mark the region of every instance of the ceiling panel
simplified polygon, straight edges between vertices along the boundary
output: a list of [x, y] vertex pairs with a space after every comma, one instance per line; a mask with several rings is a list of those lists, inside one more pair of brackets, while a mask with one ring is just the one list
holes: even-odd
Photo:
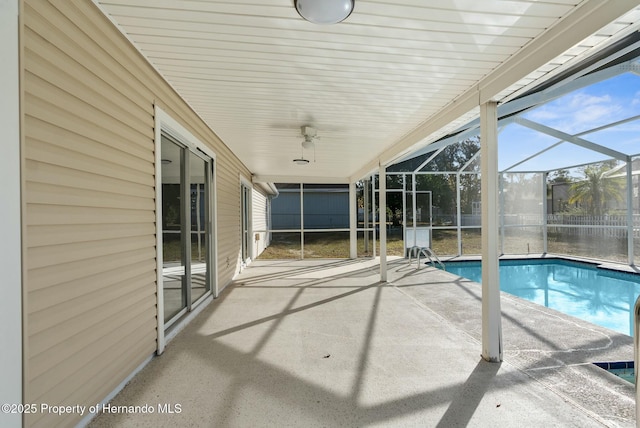
[[[596, 12], [593, 19], [572, 18], [603, 6], [598, 0], [572, 1], [504, 1], [444, 0], [437, 2], [405, 0], [395, 2], [357, 0], [354, 12], [341, 24], [320, 27], [305, 21], [296, 13], [292, 0], [246, 1], [94, 0], [103, 11], [256, 176], [303, 181], [356, 177], [383, 157], [422, 146], [478, 114], [473, 105], [461, 112], [456, 106], [501, 67], [506, 69], [510, 61], [523, 63], [517, 56], [553, 31], [565, 31], [572, 25], [594, 25], [581, 43], [568, 45], [551, 63], [536, 61], [528, 72], [500, 87], [495, 99], [507, 99], [590, 52], [611, 37], [628, 31], [636, 25], [637, 11], [620, 19], [599, 23]], [[304, 167], [291, 162], [301, 155], [301, 125], [317, 127], [319, 138], [314, 152], [304, 151], [304, 157], [312, 161]], [[428, 121], [439, 116], [438, 127], [432, 130]]]

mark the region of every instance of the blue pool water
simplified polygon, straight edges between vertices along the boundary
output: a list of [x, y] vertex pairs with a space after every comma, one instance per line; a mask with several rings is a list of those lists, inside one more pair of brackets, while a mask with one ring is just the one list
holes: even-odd
[[622, 361], [618, 362], [596, 362], [593, 364], [625, 380], [631, 383], [635, 384], [635, 371], [634, 367], [635, 365], [634, 361]]
[[[560, 260], [510, 260], [500, 262], [500, 287], [502, 291], [581, 319], [629, 335], [633, 335], [633, 310], [635, 301], [640, 293], [640, 275], [601, 269], [589, 264]], [[448, 262], [446, 266], [446, 271], [481, 283], [481, 262]]]

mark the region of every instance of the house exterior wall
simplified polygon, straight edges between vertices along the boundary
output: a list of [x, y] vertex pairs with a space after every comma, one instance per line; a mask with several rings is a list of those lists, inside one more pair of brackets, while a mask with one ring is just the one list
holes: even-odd
[[[24, 0], [22, 21], [23, 47], [22, 65], [23, 111], [22, 183], [25, 206], [23, 213], [25, 258], [22, 272], [26, 298], [24, 302], [24, 402], [91, 406], [101, 401], [156, 350], [157, 324], [154, 150], [154, 104], [160, 107], [216, 152], [218, 244], [218, 281], [221, 289], [233, 278], [240, 241], [238, 174], [250, 175], [244, 166], [180, 98], [91, 1]], [[82, 418], [78, 413], [59, 417], [39, 413], [25, 416], [26, 426], [72, 426]]]
[[[0, 403], [22, 403], [22, 326], [21, 251], [21, 229], [20, 128], [19, 101], [19, 29], [18, 22], [19, 4], [18, 0], [0, 1], [0, 90], [0, 127], [2, 131], [2, 155], [0, 159], [0, 234], [0, 268], [2, 275], [0, 287]], [[0, 427], [16, 427], [21, 425], [21, 414], [0, 412]]]
[[260, 187], [254, 185], [252, 193], [252, 224], [253, 236], [252, 259], [256, 259], [266, 248], [269, 244], [269, 234], [266, 232], [269, 228], [268, 214], [269, 215], [268, 207], [270, 203], [270, 199]]
[[344, 228], [349, 228], [349, 196], [348, 191], [338, 192], [333, 192], [311, 191], [305, 190], [304, 195], [304, 225], [305, 229], [317, 228], [321, 229]]
[[[304, 229], [313, 229], [349, 228], [349, 198], [348, 191], [337, 191], [304, 190]], [[272, 201], [272, 213], [273, 229], [300, 229], [300, 191], [287, 189], [280, 192], [279, 196]]]
[[294, 191], [280, 191], [278, 197], [272, 200], [271, 214], [272, 222], [272, 229], [299, 229], [301, 226], [301, 215], [300, 193], [298, 189]]

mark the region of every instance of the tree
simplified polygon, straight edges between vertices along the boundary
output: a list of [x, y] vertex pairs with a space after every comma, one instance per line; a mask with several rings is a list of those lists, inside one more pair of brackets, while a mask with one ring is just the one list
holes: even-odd
[[567, 169], [559, 169], [549, 174], [547, 180], [547, 198], [552, 200], [552, 212], [565, 211], [568, 209], [568, 200], [563, 199], [560, 197], [555, 200], [554, 197], [554, 190], [558, 185], [557, 189], [564, 189], [570, 183], [574, 182], [575, 180]]
[[565, 169], [559, 169], [550, 174], [548, 178], [548, 183], [552, 185], [555, 184], [560, 184], [573, 182], [575, 180], [569, 175], [569, 171]]
[[[480, 149], [479, 137], [473, 137], [448, 146], [425, 166], [420, 171], [425, 172], [439, 172], [439, 174], [416, 174], [416, 188], [420, 191], [431, 191], [432, 204], [440, 213], [455, 214], [456, 204], [456, 174]], [[389, 168], [386, 179], [387, 191], [387, 210], [388, 220], [395, 225], [401, 225], [403, 217], [403, 192], [389, 191], [393, 189], [403, 189], [403, 172], [407, 180], [411, 180], [411, 173], [427, 159], [434, 155], [433, 151], [414, 158], [404, 161]], [[462, 174], [460, 179], [461, 195], [461, 203], [464, 209], [467, 205], [471, 208], [472, 202], [477, 201], [480, 193], [480, 185], [477, 174]], [[475, 162], [468, 167], [467, 171], [477, 171], [479, 163]], [[364, 202], [363, 197], [359, 197], [358, 206], [363, 208]], [[374, 179], [374, 184], [379, 190], [379, 179], [376, 175]], [[405, 188], [410, 189], [410, 181]], [[358, 184], [359, 190], [364, 184]]]
[[[447, 146], [432, 162], [426, 166], [424, 170], [438, 171], [444, 174], [422, 176], [424, 181], [424, 188], [430, 189], [433, 193], [433, 205], [439, 207], [442, 213], [454, 213], [456, 208], [456, 172], [468, 163], [480, 150], [480, 144], [479, 137], [472, 137]], [[477, 174], [460, 174], [461, 204], [462, 213], [471, 213], [472, 204], [479, 199], [480, 189], [480, 182]], [[479, 172], [479, 161], [468, 165], [467, 172], [475, 171]], [[444, 172], [454, 172], [448, 175]]]
[[622, 202], [623, 184], [619, 178], [608, 178], [605, 173], [614, 166], [611, 162], [604, 162], [587, 166], [581, 169], [585, 179], [571, 184], [570, 189], [571, 195], [569, 199], [569, 203], [580, 203], [586, 208], [588, 212], [594, 215], [601, 215], [606, 212], [607, 202], [613, 200]]

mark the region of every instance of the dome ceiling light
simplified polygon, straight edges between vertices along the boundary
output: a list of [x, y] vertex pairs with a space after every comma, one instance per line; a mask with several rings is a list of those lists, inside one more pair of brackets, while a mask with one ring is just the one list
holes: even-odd
[[355, 0], [294, 0], [297, 12], [306, 20], [313, 23], [323, 25], [339, 23], [348, 17], [353, 11]]
[[307, 165], [309, 162], [309, 160], [305, 159], [303, 157], [301, 158], [297, 158], [292, 161], [297, 165]]

